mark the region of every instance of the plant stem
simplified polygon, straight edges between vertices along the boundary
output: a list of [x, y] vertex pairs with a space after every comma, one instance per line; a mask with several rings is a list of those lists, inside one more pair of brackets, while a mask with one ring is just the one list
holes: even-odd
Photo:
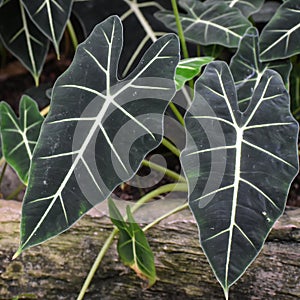
[[0, 166], [1, 166], [6, 162], [4, 156], [2, 156], [0, 160]]
[[[112, 243], [114, 238], [119, 231], [115, 226], [114, 229], [106, 240], [99, 253], [91, 269], [90, 270], [88, 275], [81, 289], [80, 293], [77, 298], [77, 300], [82, 300], [94, 276], [94, 275], [98, 268], [104, 256]], [[131, 209], [132, 213], [136, 211], [140, 207], [147, 202], [156, 197], [164, 193], [172, 191], [187, 191], [187, 184], [183, 183], [179, 184], [169, 184], [162, 186], [151, 192], [142, 197]], [[123, 218], [126, 220], [126, 217]]]
[[178, 157], [180, 156], [180, 150], [165, 138], [163, 138], [162, 141], [162, 145], [163, 145], [168, 149], [175, 155]]
[[185, 124], [184, 119], [174, 103], [172, 101], [171, 103], [170, 101], [169, 106], [173, 112], [176, 117], [183, 127], [185, 126]]
[[188, 50], [187, 47], [183, 31], [182, 26], [180, 21], [178, 8], [176, 0], [171, 0], [173, 10], [176, 22], [177, 30], [178, 30], [178, 34], [181, 44], [183, 54], [184, 58], [189, 58]]
[[7, 166], [7, 162], [5, 162], [3, 168], [1, 172], [0, 179], [0, 185], [1, 185], [5, 172]]
[[74, 48], [76, 51], [76, 49], [78, 45], [78, 40], [74, 29], [72, 24], [70, 20], [69, 19], [67, 23], [67, 27], [72, 43]]
[[186, 182], [186, 178], [177, 173], [160, 165], [147, 160], [143, 160], [142, 163], [145, 166], [155, 170], [162, 173], [171, 178], [177, 181], [184, 182]]
[[115, 237], [119, 230], [115, 227], [109, 236], [106, 240], [99, 253], [93, 264], [93, 265], [89, 272], [88, 276], [87, 276], [83, 285], [81, 289], [80, 293], [77, 298], [77, 300], [82, 300], [97, 270], [104, 256], [111, 245]]
[[147, 225], [143, 229], [144, 232], [151, 228], [152, 227], [157, 224], [164, 219], [178, 212], [187, 208], [188, 208], [188, 203], [186, 203], [182, 205], [175, 208], [169, 212], [163, 215]]
[[[185, 58], [189, 58], [189, 55], [187, 47], [186, 42], [183, 31], [180, 19], [179, 14], [177, 3], [177, 1], [175, 0], [171, 0], [173, 11], [175, 18], [178, 34], [180, 40], [183, 56]], [[190, 79], [189, 84], [191, 90], [191, 94], [193, 94], [194, 88], [194, 81]]]
[[21, 191], [21, 190], [25, 188], [25, 186], [22, 182], [12, 193], [8, 195], [6, 199], [8, 200], [12, 200], [16, 198], [16, 197]]
[[40, 113], [42, 116], [46, 116], [49, 112], [50, 108], [50, 105], [47, 106], [40, 111]]
[[172, 184], [167, 184], [156, 189], [150, 192], [144, 196], [137, 202], [131, 207], [131, 212], [133, 213], [137, 210], [144, 204], [154, 198], [162, 194], [167, 193], [172, 191], [176, 191], [187, 192], [188, 190], [187, 184], [185, 183], [170, 183]]

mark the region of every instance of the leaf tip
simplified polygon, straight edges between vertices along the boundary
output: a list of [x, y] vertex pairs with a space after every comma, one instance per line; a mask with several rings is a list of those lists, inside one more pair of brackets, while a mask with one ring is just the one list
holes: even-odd
[[16, 253], [13, 255], [12, 260], [15, 260], [22, 252], [22, 247], [20, 246]]

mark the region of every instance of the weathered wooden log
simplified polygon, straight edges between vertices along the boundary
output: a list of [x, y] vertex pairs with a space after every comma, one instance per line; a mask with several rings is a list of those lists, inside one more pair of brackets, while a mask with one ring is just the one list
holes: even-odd
[[[19, 238], [19, 227], [21, 206], [19, 202], [0, 200], [0, 299], [75, 299], [88, 272], [99, 250], [112, 229], [111, 221], [105, 216], [94, 214], [87, 215], [67, 232], [43, 244], [25, 251], [20, 257], [12, 262], [11, 257], [18, 248]], [[144, 289], [140, 279], [130, 270], [119, 262], [115, 244], [109, 249], [84, 299], [116, 299], [223, 299], [223, 293], [211, 270], [199, 245], [197, 227], [189, 211], [187, 210], [170, 217], [148, 231], [147, 235], [156, 260], [157, 272], [159, 279], [155, 285], [149, 289]], [[238, 282], [231, 289], [230, 299], [300, 299], [300, 209], [289, 209], [276, 225], [268, 239], [264, 248], [257, 259]]]

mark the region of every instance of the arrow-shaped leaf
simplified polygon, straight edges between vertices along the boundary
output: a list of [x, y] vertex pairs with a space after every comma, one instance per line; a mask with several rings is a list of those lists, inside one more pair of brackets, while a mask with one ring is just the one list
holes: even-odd
[[18, 254], [24, 249], [41, 242], [60, 233], [68, 228], [93, 206], [107, 198], [117, 185], [133, 176], [147, 153], [160, 144], [164, 112], [175, 92], [174, 75], [179, 58], [179, 47], [176, 35], [170, 34], [160, 39], [148, 49], [138, 66], [126, 79], [119, 81], [117, 76], [119, 57], [122, 50], [122, 25], [118, 17], [111, 17], [97, 26], [87, 40], [79, 46], [73, 62], [69, 68], [56, 82], [52, 94], [51, 110], [44, 123], [39, 140], [34, 152], [29, 182], [23, 205], [23, 215], [21, 229], [21, 244]]
[[210, 62], [214, 60], [214, 58], [212, 57], [194, 57], [196, 58], [191, 58], [180, 60], [178, 65], [176, 69], [176, 77], [175, 75], [176, 89], [180, 90], [186, 82], [192, 79], [200, 73], [202, 67]]
[[20, 118], [17, 117], [9, 105], [5, 102], [1, 102], [0, 107], [1, 131], [3, 154], [6, 160], [15, 170], [22, 181], [26, 184], [28, 179], [28, 176], [33, 150], [36, 144], [44, 118], [40, 114], [36, 102], [24, 94], [20, 102], [19, 112]]
[[[237, 47], [239, 42], [247, 28], [251, 26], [251, 24], [241, 13], [237, 8], [232, 8], [224, 3], [220, 3], [213, 5], [207, 5], [199, 1], [191, 0], [180, 0], [179, 4], [188, 14], [180, 14], [180, 19], [186, 39], [192, 42], [203, 45], [218, 44], [228, 47]], [[174, 31], [177, 31], [176, 19], [172, 11], [163, 11], [155, 13], [155, 16], [169, 28]]]
[[61, 39], [66, 26], [68, 20], [70, 16], [73, 0], [34, 0], [36, 1], [28, 0], [22, 0], [27, 11], [32, 20], [39, 29], [53, 42], [57, 54], [59, 57], [59, 43]]
[[135, 221], [130, 210], [130, 206], [127, 206], [127, 224], [124, 220], [122, 216], [113, 201], [114, 200], [109, 199], [109, 208], [110, 216], [112, 221], [119, 230], [119, 238], [117, 247], [119, 255], [123, 263], [133, 269], [137, 274], [141, 278], [148, 281], [148, 287], [151, 287], [155, 282], [157, 278], [156, 273], [154, 261], [154, 256], [146, 237], [143, 231]]
[[182, 164], [189, 184], [189, 204], [197, 221], [199, 227], [201, 244], [215, 274], [221, 284], [228, 300], [228, 289], [243, 273], [260, 251], [266, 238], [274, 223], [282, 213], [291, 181], [297, 173], [298, 169], [297, 139], [298, 125], [292, 116], [289, 109], [289, 98], [280, 76], [274, 70], [266, 70], [255, 90], [248, 108], [244, 113], [239, 112], [235, 86], [229, 67], [223, 62], [213, 62], [208, 65], [196, 84], [195, 98], [185, 118], [187, 134], [187, 143], [181, 157]]
[[300, 4], [299, 0], [288, 0], [281, 5], [274, 16], [264, 28], [261, 34], [260, 38], [261, 60], [266, 61], [278, 59], [287, 58], [296, 54], [300, 53], [300, 45], [299, 41], [300, 33]]
[[259, 11], [262, 6], [264, 2], [264, 0], [208, 0], [204, 3], [208, 4], [212, 4], [224, 2], [230, 7], [234, 7], [239, 9], [245, 17], [249, 17], [250, 16], [256, 12]]
[[248, 105], [254, 91], [258, 85], [262, 76], [267, 68], [277, 71], [281, 75], [285, 85], [288, 85], [289, 76], [292, 66], [290, 62], [285, 60], [277, 61], [266, 63], [261, 62], [259, 57], [258, 32], [256, 28], [252, 27], [247, 30], [247, 31], [241, 41], [237, 51], [230, 63], [230, 67], [235, 83], [239, 101], [239, 106], [242, 111], [244, 111]]
[[38, 80], [48, 51], [48, 42], [46, 37], [39, 31], [26, 14], [24, 6], [20, 0], [10, 0], [3, 5], [0, 10], [0, 36], [6, 48], [14, 54], [31, 73], [35, 80], [36, 84], [38, 84]]

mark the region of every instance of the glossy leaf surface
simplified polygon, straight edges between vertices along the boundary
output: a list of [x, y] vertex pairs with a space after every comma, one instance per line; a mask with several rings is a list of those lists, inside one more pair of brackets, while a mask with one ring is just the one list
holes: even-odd
[[198, 57], [194, 58], [190, 58], [181, 60], [180, 61], [176, 69], [176, 73], [175, 77], [176, 87], [177, 90], [180, 90], [186, 82], [192, 79], [200, 73], [202, 67], [210, 62], [214, 60], [214, 58], [212, 57]]
[[[188, 41], [203, 45], [218, 44], [228, 47], [237, 47], [241, 38], [247, 29], [251, 24], [240, 12], [238, 9], [229, 7], [226, 3], [221, 3], [214, 5], [207, 5], [199, 1], [191, 0], [180, 0], [179, 5], [188, 13], [184, 14], [180, 14], [180, 19], [183, 29], [185, 37]], [[155, 12], [155, 16], [169, 28], [174, 31], [177, 31], [177, 27], [175, 18], [173, 12], [169, 11]]]
[[288, 0], [281, 5], [274, 16], [264, 28], [261, 34], [260, 38], [261, 60], [264, 61], [287, 58], [294, 55], [300, 53], [300, 3], [298, 0]]
[[123, 263], [133, 269], [137, 274], [141, 278], [148, 281], [148, 287], [151, 287], [155, 282], [157, 278], [156, 273], [154, 261], [154, 256], [146, 237], [143, 231], [140, 227], [135, 221], [130, 210], [130, 206], [127, 206], [127, 222], [125, 222], [123, 218], [118, 209], [112, 200], [109, 200], [109, 207], [110, 217], [115, 226], [119, 229], [119, 238], [117, 247], [119, 255]]
[[33, 156], [30, 178], [24, 201], [21, 231], [21, 245], [19, 251], [54, 236], [67, 229], [94, 205], [106, 199], [116, 186], [134, 175], [147, 153], [160, 144], [164, 112], [175, 92], [174, 76], [179, 57], [179, 46], [177, 36], [170, 34], [158, 40], [146, 53], [135, 70], [123, 81], [118, 80], [117, 75], [119, 57], [122, 50], [122, 25], [118, 17], [110, 17], [96, 27], [87, 40], [79, 46], [72, 64], [66, 72], [56, 81], [52, 93], [51, 109], [43, 125], [40, 137]]
[[199, 227], [201, 244], [215, 274], [222, 286], [227, 297], [229, 288], [243, 273], [260, 251], [272, 226], [282, 213], [284, 208], [290, 184], [298, 170], [297, 138], [298, 124], [291, 115], [289, 108], [289, 98], [280, 76], [274, 70], [267, 70], [262, 74], [261, 79], [254, 92], [248, 108], [243, 114], [239, 111], [235, 85], [229, 68], [225, 62], [212, 62], [206, 67], [204, 72], [196, 83], [195, 98], [185, 117], [185, 121], [187, 133], [187, 143], [181, 157], [182, 164], [189, 184], [189, 203]]
[[32, 154], [37, 141], [44, 118], [40, 114], [36, 102], [24, 94], [20, 102], [19, 113], [20, 117], [18, 118], [10, 106], [5, 102], [1, 102], [0, 107], [1, 131], [3, 154], [6, 160], [14, 169], [23, 183], [27, 183]]
[[169, 0], [165, 0], [147, 1], [143, 0], [129, 1], [128, 0], [112, 1], [107, 5], [103, 5], [103, 2], [98, 0], [91, 0], [87, 1], [79, 1], [75, 2], [72, 11], [79, 21], [86, 36], [91, 32], [95, 25], [101, 22], [106, 18], [112, 15], [118, 15], [122, 20], [124, 27], [124, 46], [119, 66], [119, 71], [120, 75], [125, 76], [134, 68], [148, 47], [159, 37], [168, 31], [163, 24], [153, 17], [154, 12], [166, 8], [171, 8], [171, 4]]
[[207, 0], [206, 3], [209, 4], [219, 3], [224, 2], [230, 7], [234, 7], [239, 9], [245, 17], [248, 17], [254, 13], [260, 10], [264, 2], [264, 0]]
[[247, 31], [241, 41], [237, 51], [230, 63], [230, 67], [235, 83], [239, 101], [239, 106], [242, 111], [244, 111], [248, 105], [254, 91], [258, 85], [262, 76], [266, 69], [272, 69], [278, 72], [281, 76], [285, 85], [288, 85], [289, 80], [289, 76], [292, 66], [290, 62], [286, 60], [275, 61], [268, 63], [261, 62], [259, 57], [258, 32], [256, 28], [252, 27], [247, 30]]
[[73, 0], [34, 0], [36, 1], [28, 0], [22, 0], [31, 18], [37, 27], [53, 42], [56, 52], [59, 57], [59, 43], [61, 39], [66, 26], [68, 20], [70, 16]]
[[1, 7], [0, 12], [0, 36], [6, 48], [14, 54], [31, 73], [35, 80], [36, 84], [38, 84], [38, 79], [42, 69], [48, 50], [48, 40], [38, 29], [33, 23], [27, 15], [24, 7], [21, 1], [15, 0], [10, 0]]

